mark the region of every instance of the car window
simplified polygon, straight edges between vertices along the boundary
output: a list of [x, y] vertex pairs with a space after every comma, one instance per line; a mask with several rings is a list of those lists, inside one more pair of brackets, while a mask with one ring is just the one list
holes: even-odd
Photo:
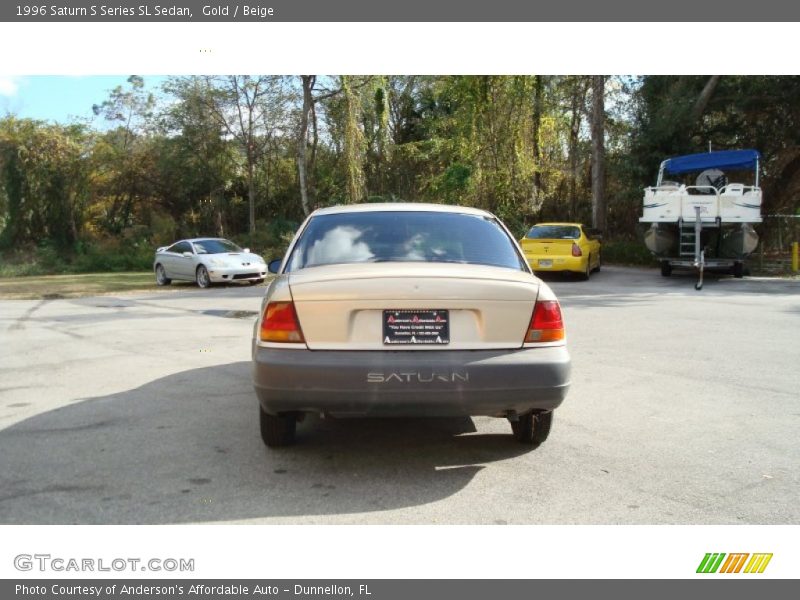
[[187, 242], [179, 242], [175, 244], [167, 250], [170, 252], [174, 252], [180, 254], [187, 252], [192, 252], [191, 245]]
[[213, 254], [235, 252], [242, 252], [242, 249], [237, 245], [229, 240], [219, 239], [202, 239], [194, 242], [195, 251], [199, 254]]
[[536, 225], [530, 230], [526, 236], [529, 239], [577, 239], [581, 237], [580, 228], [576, 226], [562, 225]]
[[311, 219], [297, 243], [288, 262], [287, 271], [328, 264], [378, 262], [432, 262], [478, 264], [526, 270], [513, 242], [502, 227], [495, 219], [479, 215], [425, 211], [370, 211], [361, 212], [319, 215]]

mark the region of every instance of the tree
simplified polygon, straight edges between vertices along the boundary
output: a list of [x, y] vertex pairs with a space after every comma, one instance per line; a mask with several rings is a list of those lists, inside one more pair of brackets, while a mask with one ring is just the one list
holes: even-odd
[[583, 76], [572, 76], [567, 78], [567, 82], [569, 90], [569, 112], [570, 116], [568, 149], [569, 171], [569, 212], [571, 220], [578, 220], [578, 185], [581, 179], [580, 152], [579, 143], [588, 86], [587, 78]]
[[365, 200], [367, 195], [364, 172], [364, 136], [360, 126], [360, 120], [361, 110], [358, 89], [352, 86], [351, 77], [342, 75], [340, 81], [345, 101], [345, 115], [343, 148], [344, 146], [344, 162], [346, 175], [348, 203], [356, 203]]
[[543, 76], [539, 75], [534, 76], [533, 89], [534, 87], [533, 102], [532, 127], [531, 139], [532, 137], [532, 156], [534, 163], [534, 171], [532, 192], [531, 197], [533, 206], [537, 209], [540, 204], [539, 199], [542, 189], [540, 135], [543, 112]]
[[284, 78], [280, 76], [245, 76], [232, 75], [223, 77], [204, 77], [209, 92], [204, 96], [207, 100], [207, 106], [213, 116], [229, 136], [236, 141], [245, 157], [248, 202], [249, 230], [251, 234], [255, 232], [256, 178], [256, 168], [279, 130], [285, 125], [287, 95], [284, 85]]
[[0, 183], [7, 200], [7, 216], [0, 240], [0, 246], [11, 247], [28, 243], [50, 241], [61, 250], [73, 250], [80, 238], [88, 194], [88, 161], [85, 155], [91, 140], [84, 127], [78, 125], [60, 126], [27, 119], [20, 120], [10, 117], [0, 122]]
[[107, 99], [100, 104], [92, 105], [95, 115], [101, 115], [108, 121], [116, 124], [116, 128], [112, 129], [103, 136], [104, 143], [102, 149], [103, 159], [110, 172], [105, 179], [107, 186], [104, 192], [108, 200], [105, 211], [105, 227], [115, 234], [130, 225], [136, 202], [144, 195], [142, 188], [145, 179], [142, 172], [149, 157], [142, 147], [145, 137], [153, 123], [153, 119], [156, 101], [153, 94], [145, 90], [144, 78], [133, 74], [127, 79], [128, 87], [118, 86], [111, 90]]
[[592, 109], [591, 130], [592, 152], [592, 172], [591, 176], [592, 188], [592, 226], [605, 233], [607, 228], [606, 223], [607, 208], [605, 194], [605, 85], [606, 77], [602, 75], [594, 75], [592, 79]]
[[[318, 103], [334, 97], [343, 91], [342, 87], [331, 89], [321, 90], [316, 88], [317, 80], [317, 75], [301, 75], [302, 97], [302, 104], [297, 145], [297, 156], [298, 182], [300, 190], [301, 205], [303, 212], [306, 216], [310, 213], [310, 190], [314, 186], [309, 182], [313, 181], [314, 169], [319, 139], [317, 123], [317, 113], [316, 108]], [[308, 158], [309, 134], [309, 128], [312, 136], [311, 145], [311, 156]]]
[[164, 138], [153, 148], [158, 154], [158, 175], [159, 200], [174, 218], [180, 218], [185, 212], [199, 207], [211, 209], [215, 234], [221, 237], [225, 235], [225, 213], [227, 206], [225, 191], [235, 177], [236, 149], [231, 141], [223, 139], [225, 132], [218, 120], [206, 109], [211, 100], [205, 96], [211, 92], [200, 78], [172, 78], [164, 85], [164, 91], [178, 100], [168, 105], [162, 114], [160, 124]]
[[314, 107], [313, 88], [316, 81], [316, 75], [303, 75], [301, 76], [303, 102], [301, 111], [300, 128], [298, 138], [298, 152], [297, 156], [298, 172], [298, 176], [302, 209], [304, 214], [308, 215], [310, 211], [309, 204], [307, 178], [308, 164], [307, 160], [308, 130], [309, 117]]

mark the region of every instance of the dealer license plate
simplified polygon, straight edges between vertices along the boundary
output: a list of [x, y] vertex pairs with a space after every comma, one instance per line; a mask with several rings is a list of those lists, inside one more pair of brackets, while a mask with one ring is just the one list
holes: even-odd
[[450, 343], [449, 318], [449, 310], [419, 310], [397, 309], [397, 310], [383, 310], [383, 344], [388, 345], [405, 345], [409, 344], [422, 345], [428, 344], [443, 345]]

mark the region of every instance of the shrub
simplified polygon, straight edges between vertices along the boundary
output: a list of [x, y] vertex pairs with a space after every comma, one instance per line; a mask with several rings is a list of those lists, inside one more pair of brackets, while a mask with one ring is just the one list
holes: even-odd
[[253, 252], [260, 255], [268, 261], [277, 258], [281, 258], [284, 254], [299, 225], [298, 223], [280, 218], [267, 222], [260, 220], [256, 222], [256, 232], [252, 234], [244, 234], [236, 236], [233, 240], [242, 247], [247, 247]]
[[626, 265], [649, 266], [654, 266], [656, 261], [650, 252], [645, 246], [643, 242], [635, 240], [621, 239], [623, 240], [604, 240], [602, 243], [602, 258], [603, 262], [608, 263]]
[[104, 239], [88, 245], [83, 253], [75, 255], [68, 270], [75, 273], [98, 272], [146, 271], [151, 269], [155, 250], [147, 242], [126, 240], [124, 237], [120, 239]]

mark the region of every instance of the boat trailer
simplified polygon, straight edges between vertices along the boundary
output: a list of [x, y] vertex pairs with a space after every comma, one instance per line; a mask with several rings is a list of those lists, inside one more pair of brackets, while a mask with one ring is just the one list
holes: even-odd
[[[702, 208], [695, 205], [695, 222], [687, 222], [682, 219], [679, 220], [679, 258], [661, 258], [661, 267], [662, 275], [669, 276], [673, 267], [690, 267], [696, 269], [697, 279], [694, 286], [699, 292], [703, 287], [705, 268], [724, 268], [733, 269], [735, 276], [741, 277], [742, 263], [733, 259], [719, 258], [706, 258], [701, 239], [704, 225], [701, 215]], [[705, 223], [706, 226], [719, 227], [719, 218], [716, 223], [711, 224]]]

